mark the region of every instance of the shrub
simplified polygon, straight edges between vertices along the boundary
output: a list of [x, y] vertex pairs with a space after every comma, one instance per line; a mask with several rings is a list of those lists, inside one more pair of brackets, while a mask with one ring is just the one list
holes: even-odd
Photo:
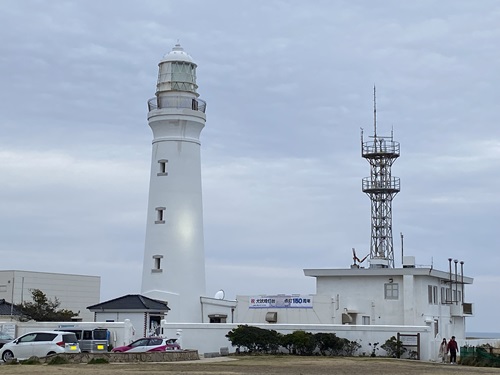
[[[229, 331], [226, 335], [232, 345], [237, 347], [236, 353], [241, 353], [241, 348], [245, 348], [251, 353], [257, 352], [262, 353], [277, 353], [281, 347], [288, 350], [289, 354], [306, 355], [312, 355], [319, 352], [323, 355], [332, 355], [352, 356], [362, 346], [356, 341], [350, 341], [347, 339], [337, 337], [335, 333], [319, 333], [313, 334], [309, 332], [299, 331], [284, 335], [274, 330], [269, 330], [247, 325], [239, 325], [238, 327]], [[378, 349], [375, 342], [374, 352]]]
[[231, 342], [232, 346], [236, 346], [239, 352], [241, 347], [247, 348], [249, 352], [262, 352], [266, 353], [270, 351], [274, 353], [278, 351], [281, 341], [281, 334], [273, 330], [268, 330], [246, 325], [239, 325], [238, 327], [230, 331], [226, 336]]
[[407, 349], [403, 347], [403, 343], [394, 336], [390, 337], [385, 343], [381, 345], [381, 348], [384, 349], [387, 353], [389, 357], [398, 358], [399, 358], [405, 353]]
[[375, 342], [373, 343], [374, 344], [370, 343], [367, 345], [372, 346], [372, 352], [370, 356], [372, 357], [376, 357], [376, 351], [377, 351], [380, 349], [378, 348], [379, 342]]
[[342, 347], [341, 339], [337, 337], [335, 333], [323, 333], [321, 332], [314, 335], [318, 349], [322, 355], [333, 355], [335, 351]]
[[342, 346], [341, 351], [340, 349], [336, 355], [351, 356], [352, 356], [361, 348], [361, 344], [359, 343], [355, 340], [351, 341], [347, 339], [343, 338], [341, 340]]
[[317, 346], [315, 337], [312, 333], [303, 331], [296, 331], [290, 334], [284, 336], [286, 337], [285, 341], [288, 346], [292, 348], [292, 352], [301, 355], [312, 355], [315, 350]]

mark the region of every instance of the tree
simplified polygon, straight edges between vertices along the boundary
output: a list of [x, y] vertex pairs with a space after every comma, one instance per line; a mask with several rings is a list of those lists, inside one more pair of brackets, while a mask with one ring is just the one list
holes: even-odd
[[56, 296], [53, 301], [47, 297], [45, 293], [38, 289], [32, 289], [31, 292], [33, 302], [23, 302], [14, 306], [21, 312], [20, 321], [27, 321], [31, 320], [40, 321], [71, 321], [71, 318], [80, 314], [66, 309], [58, 309], [60, 302]]

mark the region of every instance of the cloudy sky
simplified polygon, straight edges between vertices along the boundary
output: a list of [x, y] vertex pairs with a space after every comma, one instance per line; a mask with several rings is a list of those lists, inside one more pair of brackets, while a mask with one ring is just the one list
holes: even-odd
[[468, 331], [500, 331], [497, 315], [500, 256], [498, 230], [500, 211], [500, 132], [498, 95], [500, 84], [500, 2], [492, 0], [395, 1], [258, 1], [49, 1], [3, 0], [0, 4], [0, 268], [98, 275], [102, 277], [101, 300], [140, 292], [152, 135], [147, 123], [147, 99], [154, 96], [158, 62], [178, 40], [198, 64], [199, 93], [208, 104], [206, 126], [202, 134], [202, 156], [207, 284], [208, 297], [222, 288], [230, 299], [240, 294], [314, 293], [314, 279], [303, 276], [303, 268], [342, 268], [350, 266], [352, 246], [362, 257], [370, 251], [370, 200], [361, 191], [361, 179], [369, 174], [369, 165], [360, 155], [360, 127], [370, 134], [373, 122], [373, 84], [377, 86], [378, 134], [391, 134], [401, 143], [401, 156], [393, 166], [393, 175], [400, 177], [402, 190], [393, 203], [396, 265], [400, 265], [399, 232], [405, 234], [405, 255], [415, 255], [417, 264], [447, 270], [449, 257], [465, 261], [465, 273], [476, 281], [466, 292], [466, 301], [475, 303], [476, 316], [468, 320]]

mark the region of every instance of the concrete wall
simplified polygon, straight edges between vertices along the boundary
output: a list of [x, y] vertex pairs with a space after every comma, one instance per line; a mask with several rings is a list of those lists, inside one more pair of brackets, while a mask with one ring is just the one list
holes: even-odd
[[210, 323], [210, 316], [226, 317], [226, 323], [235, 323], [235, 309], [238, 302], [233, 300], [228, 300], [218, 299], [206, 297], [201, 297], [200, 300], [201, 304], [202, 318], [202, 323]]
[[71, 354], [65, 353], [44, 357], [39, 360], [42, 362], [49, 363], [55, 357], [59, 356], [67, 359], [71, 363], [87, 363], [93, 359], [97, 359], [100, 358], [105, 359], [110, 363], [153, 362], [171, 362], [182, 361], [199, 360], [199, 356], [197, 351], [168, 351], [166, 352], [132, 353], [93, 353]]
[[61, 304], [59, 308], [78, 312], [83, 321], [93, 321], [93, 314], [86, 307], [92, 305], [99, 303], [100, 297], [100, 276], [92, 276], [38, 272], [9, 270], [0, 271], [0, 299], [4, 299], [9, 302], [16, 304], [23, 302], [32, 302], [32, 298], [31, 289], [39, 289], [45, 293], [47, 297], [53, 300], [57, 297]]
[[132, 336], [129, 341], [123, 343], [119, 342], [116, 346], [126, 345], [135, 340], [146, 336], [145, 328], [145, 324], [147, 324], [144, 312], [140, 312], [134, 313], [130, 312], [128, 313], [124, 312], [120, 313], [102, 312], [96, 312], [95, 315], [96, 322], [107, 322], [112, 321], [117, 322], [124, 321], [125, 319], [129, 320], [132, 327]]
[[[359, 325], [355, 326], [350, 325], [314, 324], [249, 324], [265, 329], [273, 329], [284, 334], [288, 334], [298, 330], [302, 330], [313, 333], [324, 332], [334, 333], [339, 337], [345, 338], [358, 341], [362, 346], [358, 353], [360, 355], [370, 355], [372, 348], [369, 343], [379, 342], [381, 344], [392, 336], [396, 336], [398, 332], [409, 334], [413, 334], [420, 333], [421, 347], [421, 360], [434, 360], [434, 354], [431, 350], [433, 349], [433, 339], [431, 336], [430, 327], [426, 326], [402, 326], [382, 325], [376, 326], [372, 325], [366, 326]], [[221, 348], [228, 347], [230, 352], [234, 352], [235, 348], [231, 346], [230, 342], [225, 336], [229, 331], [238, 326], [238, 324], [218, 324], [162, 323], [163, 335], [167, 337], [174, 337], [181, 329], [181, 345], [183, 349], [189, 349], [198, 350], [199, 354], [208, 353], [219, 352]], [[384, 352], [382, 349], [377, 354], [382, 356]], [[437, 351], [435, 355], [437, 358]]]

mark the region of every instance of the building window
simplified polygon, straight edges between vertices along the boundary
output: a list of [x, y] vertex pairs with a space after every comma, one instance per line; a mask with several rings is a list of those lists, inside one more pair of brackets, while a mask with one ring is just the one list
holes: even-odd
[[365, 325], [370, 325], [370, 316], [362, 316], [362, 324]]
[[3, 284], [5, 285], [0, 285], [0, 292], [7, 292], [7, 285]]
[[156, 224], [163, 224], [165, 223], [164, 216], [164, 212], [166, 208], [164, 207], [157, 207], [155, 209], [157, 213], [157, 217], [155, 223]]
[[223, 314], [210, 314], [212, 315], [208, 315], [210, 324], [211, 323], [226, 323], [227, 319], [227, 315]]
[[192, 110], [198, 111], [198, 101], [196, 99], [192, 99]]
[[158, 160], [159, 166], [159, 170], [157, 174], [157, 176], [166, 176], [168, 175], [167, 168], [168, 160], [164, 159], [160, 159], [162, 160]]
[[436, 286], [428, 285], [428, 303], [431, 304], [438, 304], [438, 287]]
[[397, 300], [399, 297], [399, 285], [396, 283], [386, 283], [385, 285], [384, 283], [385, 293], [385, 299]]
[[161, 263], [161, 261], [163, 257], [163, 255], [153, 255], [153, 265], [152, 272], [162, 272]]

